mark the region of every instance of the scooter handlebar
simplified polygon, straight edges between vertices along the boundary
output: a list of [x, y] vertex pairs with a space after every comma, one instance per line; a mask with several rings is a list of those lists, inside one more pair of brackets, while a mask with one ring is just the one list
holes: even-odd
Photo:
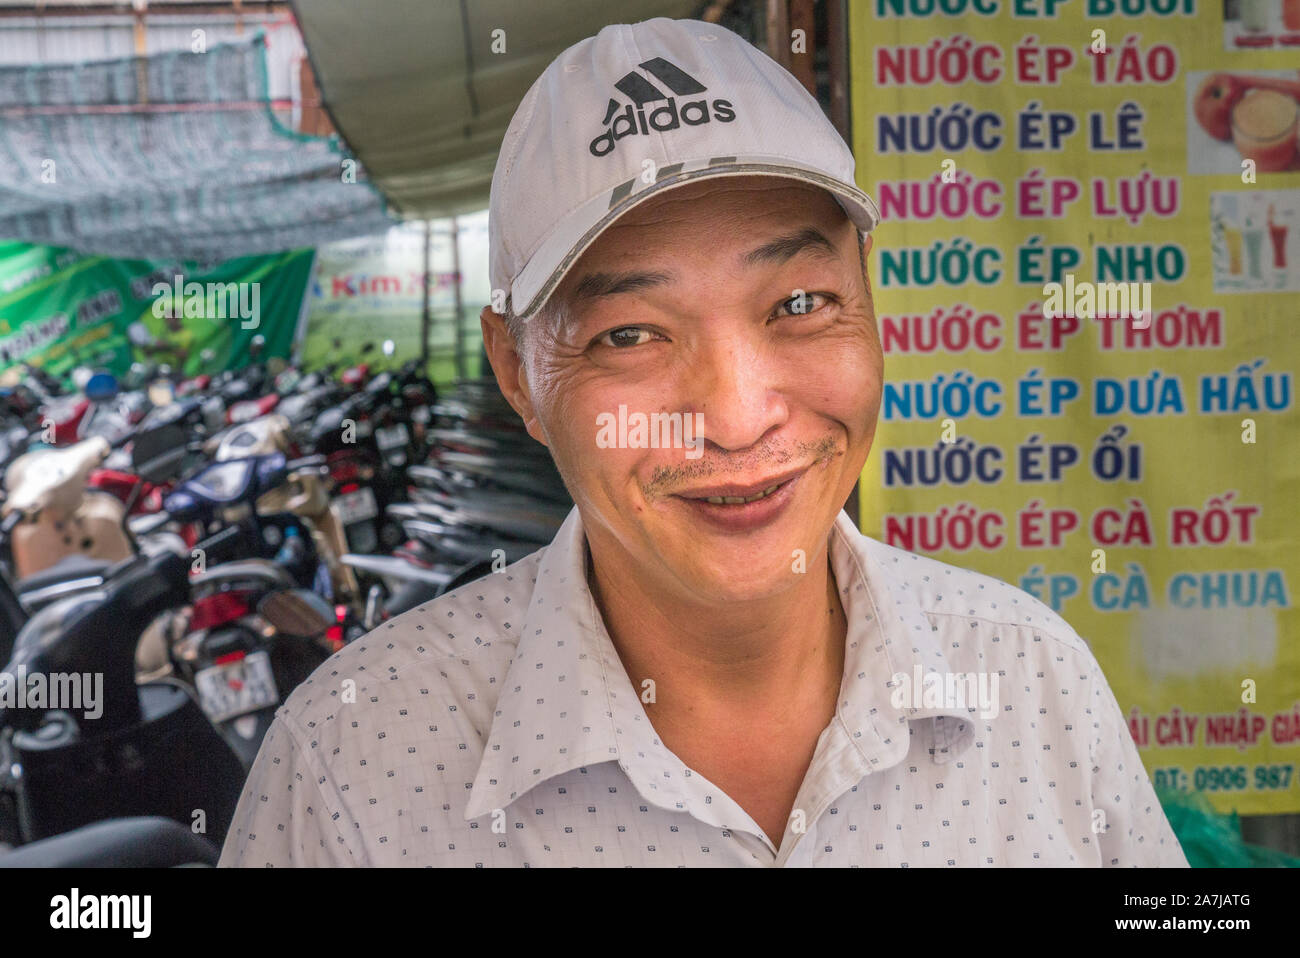
[[316, 454], [290, 460], [286, 464], [287, 471], [291, 473], [302, 469], [317, 468], [325, 466], [327, 462], [327, 456], [323, 454]]
[[130, 528], [133, 535], [147, 535], [166, 525], [173, 518], [165, 511], [161, 510], [157, 513], [130, 521]]
[[13, 529], [23, 521], [25, 515], [23, 511], [15, 509], [9, 512], [0, 523], [0, 534], [7, 537], [12, 533]]

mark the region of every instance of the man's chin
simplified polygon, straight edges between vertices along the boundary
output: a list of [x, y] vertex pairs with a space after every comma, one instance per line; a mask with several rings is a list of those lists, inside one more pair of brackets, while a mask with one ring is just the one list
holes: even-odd
[[810, 526], [796, 521], [788, 520], [741, 534], [722, 532], [694, 523], [674, 528], [671, 533], [658, 541], [661, 560], [673, 570], [676, 578], [702, 601], [737, 602], [767, 598], [781, 593], [795, 585], [800, 574], [807, 570], [809, 552], [816, 549], [815, 534], [799, 534]]

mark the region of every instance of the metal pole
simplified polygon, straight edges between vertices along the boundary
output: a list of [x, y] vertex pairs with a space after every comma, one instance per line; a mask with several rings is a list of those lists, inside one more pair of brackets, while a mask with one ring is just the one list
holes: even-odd
[[[813, 0], [787, 0], [785, 15], [784, 34], [782, 43], [787, 61], [785, 65], [813, 96], [817, 97], [816, 72], [814, 62], [816, 47], [816, 17]], [[804, 52], [796, 55], [792, 49], [795, 29], [802, 32]]]
[[451, 234], [455, 328], [455, 367], [457, 380], [466, 378], [465, 362], [463, 302], [462, 295], [457, 216], [451, 217]]
[[767, 54], [789, 70], [791, 62], [791, 53], [789, 49], [788, 14], [788, 0], [767, 0], [765, 15], [765, 34]]
[[849, 100], [850, 69], [848, 53], [848, 13], [846, 0], [830, 0], [827, 8], [830, 76], [830, 117], [843, 139], [852, 147], [852, 133]]
[[146, 57], [148, 53], [147, 27], [146, 23], [148, 0], [134, 0], [134, 50], [136, 58], [135, 65], [137, 97], [138, 102], [143, 103], [148, 102], [149, 90], [149, 75]]
[[430, 282], [431, 278], [430, 266], [431, 252], [431, 222], [426, 219], [423, 223], [423, 300], [420, 343], [420, 361], [422, 370], [427, 373], [429, 360], [429, 337], [432, 323]]

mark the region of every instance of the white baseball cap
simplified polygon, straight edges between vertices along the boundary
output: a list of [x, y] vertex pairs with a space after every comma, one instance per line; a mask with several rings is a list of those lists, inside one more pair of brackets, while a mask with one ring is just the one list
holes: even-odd
[[858, 229], [869, 233], [880, 219], [874, 201], [854, 184], [854, 156], [811, 94], [780, 64], [730, 30], [703, 21], [657, 18], [638, 23], [611, 25], [562, 52], [528, 90], [506, 131], [491, 183], [489, 221], [490, 279], [493, 289], [508, 291], [510, 310], [523, 319], [542, 306], [580, 256], [614, 220], [649, 197], [703, 177], [766, 175], [796, 180], [828, 189]]

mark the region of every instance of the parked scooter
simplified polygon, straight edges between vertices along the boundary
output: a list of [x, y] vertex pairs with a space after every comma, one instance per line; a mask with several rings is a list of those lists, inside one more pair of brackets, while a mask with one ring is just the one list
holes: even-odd
[[[4, 517], [0, 531], [0, 659], [7, 657], [28, 617], [52, 603], [72, 595], [101, 589], [109, 568], [137, 554], [136, 544], [126, 527], [127, 517], [149, 485], [138, 477], [122, 477], [122, 483], [112, 483], [96, 465], [104, 459], [109, 446], [103, 438], [93, 438], [66, 448], [39, 448], [17, 459], [5, 474], [9, 493], [1, 510]], [[166, 643], [161, 624], [153, 623], [144, 633], [140, 664], [143, 671], [152, 672], [165, 663]], [[188, 544], [172, 536], [160, 536], [147, 545], [151, 551], [173, 551], [188, 555]], [[98, 473], [99, 487], [89, 479]], [[128, 492], [126, 479], [133, 480]]]
[[[347, 549], [345, 533], [331, 502], [325, 479], [328, 474], [323, 463], [309, 458], [306, 465], [289, 472], [285, 483], [265, 492], [255, 505], [259, 514], [292, 513], [304, 521], [310, 531], [317, 551], [327, 567], [328, 580], [318, 584], [318, 591], [328, 600], [349, 603], [357, 599], [357, 583], [350, 570], [338, 560]], [[272, 414], [248, 421], [225, 432], [215, 452], [216, 462], [280, 452], [289, 455], [293, 450], [289, 418], [279, 414]]]
[[114, 496], [86, 489], [88, 476], [110, 453], [109, 441], [98, 436], [65, 448], [44, 448], [25, 453], [11, 464], [5, 474], [6, 497], [2, 514], [22, 517], [11, 532], [10, 548], [14, 573], [20, 579], [28, 578], [72, 556], [112, 563], [131, 557], [134, 550], [124, 530], [124, 504]]
[[[368, 628], [536, 551], [550, 541], [573, 505], [545, 448], [528, 436], [521, 421], [492, 385], [472, 381], [459, 384], [451, 394], [433, 405], [431, 421], [423, 436], [433, 447], [426, 462], [405, 469], [407, 502], [389, 503], [384, 518], [399, 522], [408, 540], [388, 555], [366, 555], [355, 549], [342, 560], [369, 577], [364, 622]], [[412, 425], [423, 428], [422, 417], [411, 417]]]
[[335, 651], [325, 637], [334, 623], [333, 609], [316, 594], [298, 587], [276, 563], [253, 559], [220, 564], [192, 578], [193, 607], [183, 636], [172, 649], [181, 674], [193, 682], [205, 712], [246, 767], [250, 767], [281, 701]]
[[[103, 820], [126, 816], [161, 815], [202, 831], [219, 846], [231, 820], [242, 784], [242, 766], [184, 686], [172, 681], [137, 685], [134, 661], [139, 636], [157, 616], [188, 601], [187, 564], [173, 553], [133, 557], [110, 570], [102, 589], [65, 598], [42, 609], [23, 627], [3, 673], [13, 677], [0, 697], [0, 842], [19, 846]], [[42, 676], [45, 695], [33, 696], [27, 676]], [[55, 689], [62, 690], [58, 701], [51, 701]]]
[[277, 707], [288, 694], [337, 649], [328, 636], [335, 623], [334, 609], [310, 589], [318, 564], [310, 530], [292, 513], [261, 514], [255, 505], [284, 484], [291, 473], [321, 464], [319, 458], [289, 462], [281, 452], [211, 463], [180, 484], [164, 501], [162, 513], [133, 522], [134, 531], [141, 536], [171, 522], [196, 523], [206, 535], [196, 546], [191, 583], [193, 608], [171, 650], [177, 674], [195, 686], [204, 710], [246, 767], [250, 766]]

